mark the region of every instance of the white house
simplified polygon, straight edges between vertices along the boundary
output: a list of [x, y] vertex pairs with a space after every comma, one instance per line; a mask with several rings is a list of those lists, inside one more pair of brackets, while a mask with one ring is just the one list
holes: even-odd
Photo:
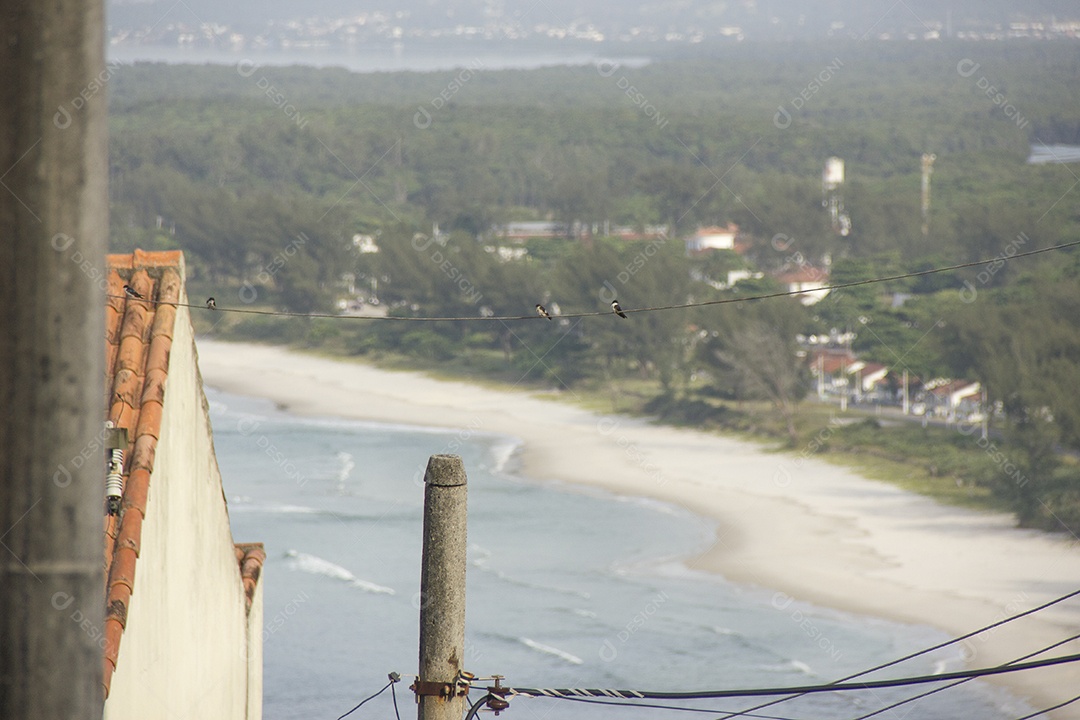
[[782, 284], [790, 293], [798, 293], [797, 297], [803, 305], [812, 305], [823, 299], [829, 292], [828, 286], [829, 278], [828, 270], [807, 265], [803, 265], [791, 270], [783, 272], [775, 276], [776, 280]]
[[935, 415], [947, 417], [963, 416], [980, 410], [982, 405], [981, 401], [982, 389], [980, 382], [961, 379], [948, 379], [941, 378], [928, 382], [924, 387], [925, 393], [925, 399], [929, 401], [930, 409]]
[[692, 237], [686, 240], [686, 249], [688, 253], [698, 253], [710, 250], [734, 250], [736, 241], [740, 228], [733, 222], [724, 227], [714, 226], [699, 228]]

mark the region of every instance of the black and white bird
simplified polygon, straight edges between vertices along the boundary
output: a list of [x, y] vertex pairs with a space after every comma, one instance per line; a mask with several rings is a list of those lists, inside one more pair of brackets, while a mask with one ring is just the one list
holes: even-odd
[[141, 294], [129, 285], [125, 284], [123, 287], [126, 295], [131, 298], [140, 299], [146, 299]]
[[535, 308], [538, 315], [549, 320], [549, 322], [552, 318], [548, 312], [542, 304], [536, 304]]
[[216, 308], [216, 302], [214, 297], [209, 297], [206, 301], [206, 306], [208, 309], [215, 310]]
[[611, 302], [612, 311], [620, 317], [625, 319], [627, 316], [623, 311], [617, 299]]

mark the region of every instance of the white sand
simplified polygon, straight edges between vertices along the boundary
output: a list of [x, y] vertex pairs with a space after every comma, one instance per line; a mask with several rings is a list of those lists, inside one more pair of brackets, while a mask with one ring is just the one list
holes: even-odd
[[[199, 339], [200, 368], [207, 385], [235, 393], [266, 397], [296, 413], [486, 431], [523, 437], [522, 468], [529, 477], [600, 486], [623, 494], [656, 498], [718, 520], [717, 542], [703, 554], [688, 560], [689, 565], [825, 606], [936, 627], [955, 637], [1080, 588], [1080, 543], [1074, 538], [1014, 529], [1011, 517], [953, 509], [807, 456], [771, 453], [754, 444], [704, 432], [664, 427], [618, 416], [603, 416], [520, 392], [486, 389], [463, 383], [435, 380], [418, 373], [385, 371], [360, 364], [323, 359], [278, 348]], [[968, 641], [963, 646], [971, 667], [1001, 664], [1080, 632], [1080, 597]], [[1039, 709], [1080, 694], [1080, 667], [1070, 666], [1013, 674], [1004, 683]], [[1080, 718], [1080, 703], [1057, 712], [1056, 718]], [[1050, 651], [1049, 656], [1080, 652], [1080, 641]]]

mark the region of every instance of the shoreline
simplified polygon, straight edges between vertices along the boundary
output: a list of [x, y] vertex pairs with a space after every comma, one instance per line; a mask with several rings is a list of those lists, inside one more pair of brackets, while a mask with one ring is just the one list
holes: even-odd
[[[653, 425], [646, 420], [598, 414], [522, 391], [488, 389], [455, 381], [436, 380], [420, 373], [383, 370], [345, 360], [332, 360], [271, 346], [221, 342], [199, 338], [200, 371], [206, 384], [229, 392], [268, 398], [294, 413], [438, 427], [510, 435], [522, 441], [516, 457], [523, 475], [536, 480], [553, 479], [666, 502], [717, 522], [717, 536], [711, 547], [684, 561], [689, 567], [776, 592], [777, 596], [860, 614], [933, 627], [956, 637], [1075, 590], [1080, 576], [1080, 545], [1074, 539], [1015, 529], [1011, 517], [950, 507], [816, 459], [769, 452], [750, 442], [688, 429]], [[960, 649], [971, 668], [1003, 664], [1080, 631], [1080, 600], [1073, 600], [965, 642]], [[1076, 669], [1066, 666], [1010, 675], [999, 682], [1036, 709], [1061, 702], [1075, 695]], [[1074, 641], [1050, 652], [1054, 655], [1080, 652], [1080, 642]], [[1067, 717], [1068, 707], [1048, 717]]]

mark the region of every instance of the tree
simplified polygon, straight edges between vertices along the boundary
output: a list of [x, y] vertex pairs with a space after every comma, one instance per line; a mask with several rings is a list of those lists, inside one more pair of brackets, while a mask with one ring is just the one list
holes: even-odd
[[1013, 507], [1021, 524], [1059, 529], [1058, 518], [1048, 511], [1052, 497], [1077, 492], [1076, 481], [1061, 484], [1059, 447], [1080, 448], [1080, 413], [1075, 402], [1075, 389], [1080, 381], [1080, 335], [1075, 326], [1075, 318], [1080, 311], [1080, 300], [1075, 291], [1078, 274], [1075, 262], [1070, 266], [1058, 267], [1048, 264], [1030, 273], [1029, 279], [1039, 286], [1039, 293], [1030, 293], [1026, 281], [1006, 290], [980, 292], [975, 303], [962, 307], [950, 316], [940, 341], [947, 361], [957, 374], [973, 376], [984, 384], [991, 405], [1000, 407], [1004, 416], [1004, 445], [989, 485]]
[[789, 440], [793, 446], [798, 440], [794, 419], [796, 407], [807, 394], [809, 387], [809, 374], [797, 351], [796, 335], [806, 322], [805, 310], [797, 301], [776, 300], [766, 303], [757, 303], [741, 311], [733, 311], [728, 314], [728, 327], [710, 334], [704, 346], [704, 358], [720, 376], [720, 382], [726, 382], [739, 399], [764, 399], [770, 402], [784, 421]]

